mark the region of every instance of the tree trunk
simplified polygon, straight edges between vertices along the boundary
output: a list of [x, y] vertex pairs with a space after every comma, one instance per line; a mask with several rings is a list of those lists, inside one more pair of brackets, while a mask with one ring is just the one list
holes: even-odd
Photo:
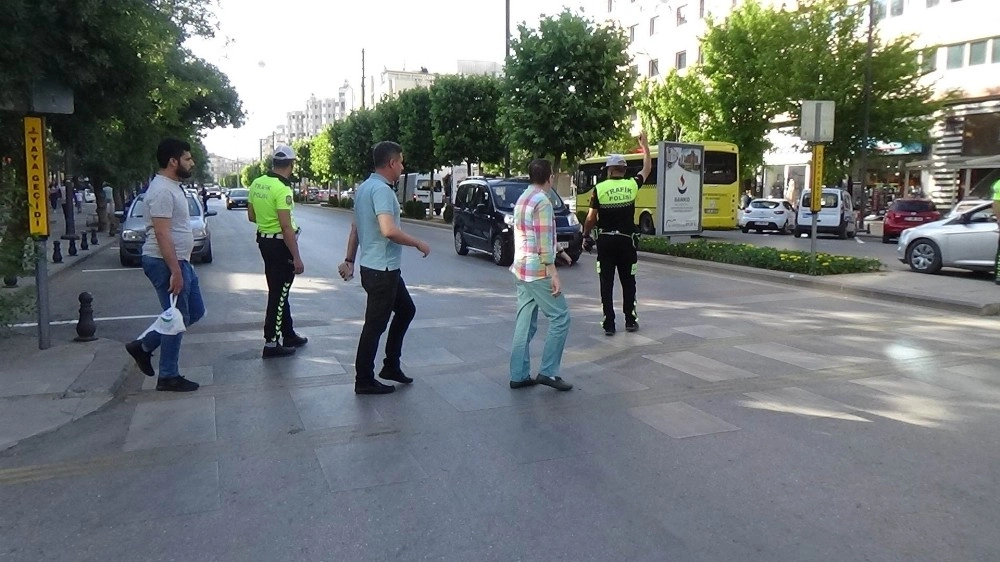
[[471, 160], [467, 160], [467, 174], [468, 176], [472, 176], [472, 165]]

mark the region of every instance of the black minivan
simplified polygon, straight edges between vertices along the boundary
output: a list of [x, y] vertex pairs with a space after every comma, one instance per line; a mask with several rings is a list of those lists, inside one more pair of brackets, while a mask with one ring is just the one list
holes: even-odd
[[[460, 183], [456, 195], [453, 220], [455, 250], [460, 255], [466, 255], [471, 250], [489, 253], [496, 265], [507, 266], [512, 265], [514, 256], [513, 231], [513, 212], [516, 201], [530, 185], [530, 180], [525, 177], [503, 179], [472, 178]], [[582, 225], [554, 189], [550, 194], [555, 218], [557, 246], [564, 248], [575, 264], [582, 253]]]

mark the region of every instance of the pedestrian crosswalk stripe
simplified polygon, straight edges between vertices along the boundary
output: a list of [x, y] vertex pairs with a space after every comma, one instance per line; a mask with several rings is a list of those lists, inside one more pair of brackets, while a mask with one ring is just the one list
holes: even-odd
[[657, 430], [671, 437], [678, 439], [740, 430], [740, 428], [683, 402], [664, 403], [630, 408], [630, 413], [638, 419]]

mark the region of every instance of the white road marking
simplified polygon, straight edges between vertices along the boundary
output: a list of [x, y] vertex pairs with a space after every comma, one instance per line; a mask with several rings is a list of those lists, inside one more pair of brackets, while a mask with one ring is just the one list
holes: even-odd
[[[94, 318], [95, 322], [117, 321], [126, 320], [149, 319], [153, 319], [158, 317], [158, 315], [137, 315], [135, 316], [122, 316], [116, 317]], [[79, 320], [63, 320], [61, 321], [54, 321], [50, 322], [50, 325], [67, 325], [76, 324]], [[15, 328], [24, 328], [37, 327], [39, 323], [35, 322], [36, 323], [25, 323], [12, 325]]]

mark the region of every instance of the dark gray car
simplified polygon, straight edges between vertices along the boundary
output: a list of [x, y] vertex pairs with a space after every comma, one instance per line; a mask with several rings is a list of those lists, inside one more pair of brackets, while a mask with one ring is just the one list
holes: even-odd
[[239, 188], [235, 188], [230, 190], [226, 197], [226, 206], [227, 210], [231, 210], [234, 208], [248, 208], [248, 195], [249, 191], [247, 189]]
[[[137, 266], [141, 265], [142, 246], [146, 239], [144, 214], [145, 210], [144, 194], [140, 194], [126, 211], [119, 211], [114, 214], [121, 223], [121, 232], [119, 236], [120, 262], [123, 266]], [[191, 258], [192, 262], [212, 263], [213, 259], [211, 236], [207, 221], [207, 217], [218, 215], [216, 211], [205, 211], [200, 200], [188, 194], [187, 199], [189, 206], [190, 222], [194, 237], [194, 247]]]

